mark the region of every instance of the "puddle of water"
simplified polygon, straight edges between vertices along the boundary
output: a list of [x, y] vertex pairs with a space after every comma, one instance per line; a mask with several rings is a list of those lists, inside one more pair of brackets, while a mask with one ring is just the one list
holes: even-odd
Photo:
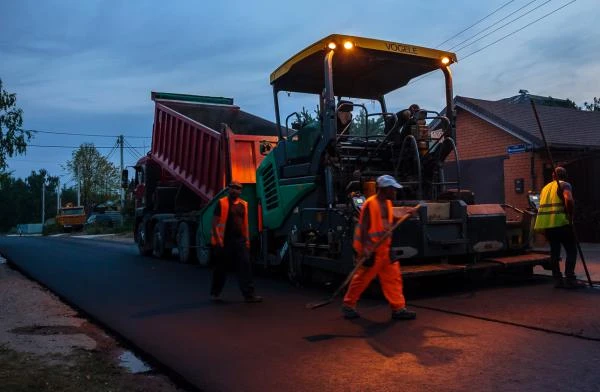
[[152, 370], [152, 368], [136, 356], [130, 351], [124, 351], [119, 357], [120, 362], [120, 366], [126, 369], [131, 373], [142, 373], [147, 372]]

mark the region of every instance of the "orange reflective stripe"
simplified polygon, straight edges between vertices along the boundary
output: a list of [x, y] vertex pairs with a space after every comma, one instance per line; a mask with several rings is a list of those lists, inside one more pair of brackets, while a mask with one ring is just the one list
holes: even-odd
[[257, 229], [259, 233], [263, 231], [263, 224], [262, 209], [262, 205], [260, 201], [259, 200], [258, 207], [258, 214], [257, 225]]
[[224, 237], [226, 222], [229, 210], [229, 204], [228, 197], [226, 196], [218, 200], [220, 208], [220, 214], [218, 218], [217, 224], [213, 228], [213, 234], [211, 238], [211, 245], [223, 247], [224, 245]]
[[244, 227], [242, 228], [242, 232], [246, 240], [246, 247], [250, 249], [249, 228], [248, 207], [248, 203], [242, 199], [238, 199], [240, 203], [244, 206], [244, 217], [245, 215], [244, 222]]
[[[366, 240], [370, 246], [374, 245], [377, 242], [385, 235], [386, 229], [384, 226], [379, 203], [375, 194], [367, 199], [362, 208], [358, 223], [355, 228], [353, 247], [357, 253], [362, 254], [364, 249], [365, 244], [362, 243], [361, 232], [362, 225], [365, 213], [369, 213], [370, 221], [370, 226], [368, 230], [368, 238]], [[380, 245], [376, 251], [376, 255], [379, 257], [389, 257], [389, 253], [391, 244], [391, 238], [388, 238]], [[386, 201], [388, 223], [391, 225], [393, 221], [393, 207], [391, 201]]]
[[[213, 226], [213, 234], [211, 238], [211, 245], [224, 247], [224, 238], [229, 209], [229, 199], [227, 195], [219, 200], [220, 210], [220, 214], [218, 218], [218, 222]], [[246, 246], [250, 248], [248, 212], [248, 206], [247, 202], [239, 198], [234, 204], [240, 203], [244, 208], [244, 225], [242, 228], [242, 234], [246, 241]]]

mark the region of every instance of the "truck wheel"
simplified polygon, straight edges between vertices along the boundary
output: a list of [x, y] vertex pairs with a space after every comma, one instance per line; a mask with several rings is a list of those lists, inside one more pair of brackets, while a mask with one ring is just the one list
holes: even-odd
[[198, 229], [196, 232], [196, 256], [198, 263], [202, 266], [210, 266], [211, 250], [210, 245], [206, 243], [202, 230]]
[[142, 222], [140, 222], [137, 227], [136, 233], [136, 237], [138, 248], [140, 255], [145, 256], [150, 256], [152, 253], [152, 247], [148, 240], [148, 235], [145, 230], [145, 224]]
[[193, 251], [193, 238], [190, 225], [186, 222], [181, 222], [178, 227], [177, 233], [176, 237], [179, 260], [184, 263], [192, 263], [195, 258], [195, 254]]
[[152, 245], [152, 252], [155, 257], [160, 258], [168, 258], [171, 254], [171, 249], [165, 247], [165, 240], [159, 222], [154, 227], [154, 231]]

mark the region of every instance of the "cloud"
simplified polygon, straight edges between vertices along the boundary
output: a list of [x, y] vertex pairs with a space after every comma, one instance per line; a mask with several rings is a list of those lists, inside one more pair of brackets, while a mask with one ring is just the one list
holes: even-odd
[[[25, 125], [31, 127], [92, 132], [149, 134], [152, 122], [153, 105], [149, 98], [151, 90], [232, 97], [244, 110], [273, 120], [274, 109], [269, 77], [273, 70], [304, 47], [331, 33], [345, 33], [434, 47], [499, 6], [476, 2], [435, 0], [407, 5], [390, 0], [376, 0], [367, 6], [364, 1], [347, 0], [343, 3], [311, 0], [290, 4], [276, 0], [249, 2], [243, 0], [162, 2], [98, 0], [78, 1], [74, 0], [48, 1], [22, 0], [18, 2], [0, 2], [0, 49], [0, 76], [9, 90], [17, 93], [19, 103], [25, 111]], [[498, 99], [515, 94], [521, 87], [543, 95], [572, 98], [579, 102], [600, 94], [600, 83], [595, 57], [600, 51], [600, 34], [594, 27], [600, 15], [596, 0], [579, 0], [571, 6], [478, 54], [463, 60], [465, 55], [502, 35], [490, 37], [459, 54], [459, 63], [453, 66], [455, 93], [485, 99]], [[424, 107], [439, 111], [445, 104], [443, 77], [439, 71], [391, 95], [388, 100], [390, 110], [397, 110], [415, 102]], [[484, 27], [483, 23], [444, 45], [459, 42]], [[561, 5], [551, 2], [547, 9]]]

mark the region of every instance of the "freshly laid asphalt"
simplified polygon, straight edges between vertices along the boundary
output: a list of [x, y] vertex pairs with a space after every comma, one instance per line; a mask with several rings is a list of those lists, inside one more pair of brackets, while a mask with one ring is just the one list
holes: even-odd
[[[262, 304], [244, 304], [233, 277], [227, 282], [224, 304], [212, 304], [207, 297], [211, 271], [193, 265], [141, 257], [133, 245], [87, 239], [28, 237], [0, 237], [0, 252], [27, 274], [118, 334], [199, 389], [210, 391], [582, 391], [600, 391], [600, 289], [569, 291], [554, 289], [548, 279], [541, 277], [525, 283], [478, 287], [431, 296], [411, 292], [408, 299], [418, 313], [417, 321], [391, 322], [383, 299], [373, 298], [362, 301], [360, 308], [363, 318], [350, 322], [340, 318], [339, 303], [316, 310], [306, 310], [305, 304], [322, 298], [328, 292], [318, 288], [297, 288], [280, 279], [261, 277], [256, 279], [257, 291], [267, 299]], [[594, 248], [588, 263], [592, 268], [594, 279], [600, 275], [600, 249]]]

